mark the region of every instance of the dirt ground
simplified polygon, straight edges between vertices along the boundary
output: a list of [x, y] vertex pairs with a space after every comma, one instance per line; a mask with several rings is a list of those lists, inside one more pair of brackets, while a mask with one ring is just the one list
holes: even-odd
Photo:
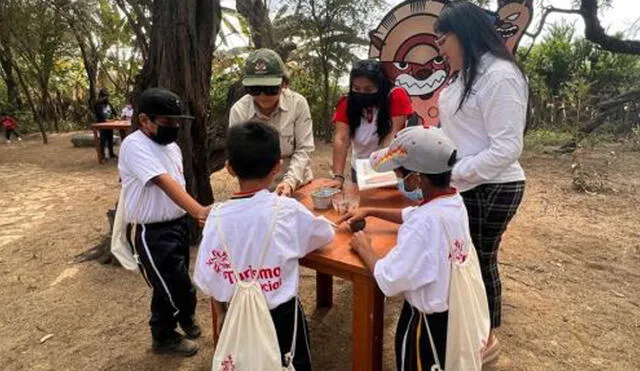
[[[148, 310], [150, 294], [141, 276], [115, 267], [92, 262], [73, 264], [73, 257], [98, 243], [108, 228], [105, 212], [115, 202], [119, 189], [115, 162], [98, 166], [94, 148], [72, 148], [69, 134], [52, 135], [48, 146], [36, 139], [0, 147], [0, 370], [209, 370], [212, 354], [210, 313], [207, 298], [199, 295], [198, 314], [205, 331], [197, 357], [185, 359], [154, 355], [149, 351]], [[503, 240], [501, 258], [504, 296], [504, 323], [498, 333], [504, 351], [499, 361], [486, 370], [640, 370], [640, 234], [638, 208], [640, 201], [640, 156], [611, 145], [583, 152], [584, 165], [605, 169], [614, 192], [599, 195], [579, 194], [571, 189], [571, 157], [527, 152], [522, 159], [529, 178], [524, 204]], [[301, 295], [310, 323], [315, 370], [351, 370], [351, 284], [336, 280], [334, 309], [315, 311], [314, 271], [302, 270]], [[386, 301], [384, 370], [393, 370], [393, 333], [402, 300], [395, 298]], [[211, 178], [217, 199], [224, 199], [236, 187], [227, 174], [219, 173]], [[318, 175], [327, 174], [330, 147], [321, 145], [314, 158]]]

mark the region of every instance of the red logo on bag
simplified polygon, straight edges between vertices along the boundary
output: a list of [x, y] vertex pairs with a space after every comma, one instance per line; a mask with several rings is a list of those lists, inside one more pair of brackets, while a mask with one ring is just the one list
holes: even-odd
[[455, 239], [452, 248], [449, 255], [449, 259], [458, 264], [461, 264], [465, 262], [468, 256], [468, 252], [465, 251], [464, 240]]
[[228, 355], [226, 359], [221, 363], [221, 366], [220, 371], [235, 371], [236, 369], [233, 359], [231, 355]]

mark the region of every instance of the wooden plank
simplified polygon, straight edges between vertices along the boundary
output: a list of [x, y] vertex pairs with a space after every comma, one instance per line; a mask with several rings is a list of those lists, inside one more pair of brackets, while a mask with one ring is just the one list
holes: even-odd
[[316, 271], [316, 308], [328, 308], [332, 307], [333, 303], [333, 276], [325, 274]]
[[99, 139], [98, 130], [99, 129], [93, 128], [92, 131], [93, 131], [94, 143], [96, 149], [97, 155], [98, 163], [101, 164], [104, 162], [104, 155], [102, 152]]
[[378, 371], [382, 371], [383, 339], [384, 301], [384, 296], [377, 286], [373, 278], [360, 276], [356, 276], [354, 280], [353, 305], [353, 356], [352, 371], [358, 371], [367, 370]]

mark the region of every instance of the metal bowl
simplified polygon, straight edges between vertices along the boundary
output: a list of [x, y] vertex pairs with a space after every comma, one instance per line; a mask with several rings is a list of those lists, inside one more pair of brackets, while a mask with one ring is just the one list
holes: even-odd
[[326, 210], [332, 208], [332, 197], [336, 194], [340, 192], [340, 190], [334, 188], [326, 187], [320, 187], [312, 192], [311, 195], [312, 200], [314, 209], [322, 210]]

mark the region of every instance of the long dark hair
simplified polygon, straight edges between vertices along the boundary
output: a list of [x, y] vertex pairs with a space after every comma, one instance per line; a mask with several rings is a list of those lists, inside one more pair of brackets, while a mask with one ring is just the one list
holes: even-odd
[[467, 1], [456, 1], [445, 6], [440, 15], [435, 28], [438, 34], [453, 33], [458, 37], [463, 49], [463, 67], [461, 73], [464, 84], [464, 91], [458, 106], [459, 111], [463, 104], [470, 95], [478, 73], [478, 67], [482, 56], [488, 51], [496, 57], [513, 63], [525, 77], [523, 72], [515, 61], [514, 57], [507, 48], [502, 37], [497, 32], [486, 12], [479, 7]]
[[350, 130], [350, 137], [353, 138], [357, 129], [361, 123], [362, 112], [365, 107], [357, 103], [353, 98], [354, 94], [352, 90], [353, 79], [362, 77], [366, 78], [375, 84], [378, 88], [376, 109], [378, 109], [377, 118], [377, 132], [380, 142], [391, 131], [391, 127], [389, 105], [389, 95], [391, 86], [382, 66], [378, 61], [372, 60], [362, 60], [355, 63], [350, 72], [349, 95], [347, 103], [347, 113]]

